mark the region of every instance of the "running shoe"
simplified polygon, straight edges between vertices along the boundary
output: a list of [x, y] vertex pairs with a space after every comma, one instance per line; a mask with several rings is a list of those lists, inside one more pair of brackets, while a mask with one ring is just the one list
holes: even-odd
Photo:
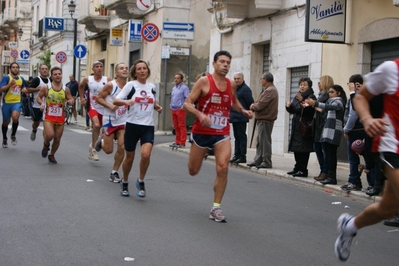
[[50, 144], [47, 146], [44, 142], [43, 144], [43, 148], [41, 154], [43, 158], [47, 157], [49, 149]]
[[220, 207], [213, 207], [209, 215], [209, 219], [211, 219], [217, 222], [226, 222], [226, 218], [222, 213], [222, 211]]
[[16, 137], [15, 136], [11, 136], [11, 144], [15, 146], [17, 143]]
[[54, 155], [48, 155], [48, 159], [50, 163], [55, 164], [57, 164], [57, 160], [56, 162]]
[[35, 141], [36, 137], [36, 132], [32, 130], [30, 137], [31, 142], [32, 141]]
[[347, 233], [346, 230], [346, 226], [349, 221], [355, 217], [346, 213], [342, 213], [338, 219], [337, 224], [337, 229], [340, 235], [338, 237], [335, 243], [335, 254], [339, 260], [344, 261], [345, 261], [349, 258], [351, 245], [353, 239], [356, 235], [356, 233], [352, 234]]
[[95, 149], [97, 152], [101, 151], [102, 147], [102, 138], [101, 135], [97, 141], [96, 141], [95, 145]]
[[121, 180], [121, 178], [120, 178], [118, 173], [116, 171], [115, 173], [111, 173], [109, 179], [110, 182], [119, 183]]
[[122, 180], [120, 183], [120, 195], [125, 197], [129, 197], [128, 182], [124, 182]]
[[4, 148], [8, 148], [7, 139], [3, 139], [2, 146]]
[[170, 147], [176, 147], [178, 145], [175, 143], [173, 143], [168, 146]]
[[137, 179], [136, 184], [136, 189], [137, 187], [136, 195], [139, 197], [145, 197], [146, 195], [145, 187], [145, 183], [143, 182], [139, 182]]
[[97, 153], [97, 151], [90, 146], [92, 145], [89, 145], [89, 152], [88, 157], [90, 160], [97, 161], [99, 160]]

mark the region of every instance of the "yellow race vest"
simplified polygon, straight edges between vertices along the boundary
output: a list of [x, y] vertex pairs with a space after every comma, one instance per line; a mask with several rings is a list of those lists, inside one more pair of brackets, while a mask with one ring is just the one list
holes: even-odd
[[15, 84], [8, 89], [4, 97], [4, 102], [8, 104], [17, 103], [21, 102], [21, 92], [22, 88], [23, 80], [20, 76], [16, 76], [19, 78], [17, 79], [13, 78], [11, 75], [7, 75], [9, 76], [9, 83], [7, 84], [10, 84], [13, 79], [15, 80]]

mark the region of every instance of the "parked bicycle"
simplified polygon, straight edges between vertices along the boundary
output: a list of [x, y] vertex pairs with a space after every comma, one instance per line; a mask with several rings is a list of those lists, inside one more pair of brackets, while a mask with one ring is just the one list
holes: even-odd
[[65, 105], [65, 122], [68, 126], [69, 125], [72, 119], [73, 115], [72, 109], [72, 105], [66, 104]]

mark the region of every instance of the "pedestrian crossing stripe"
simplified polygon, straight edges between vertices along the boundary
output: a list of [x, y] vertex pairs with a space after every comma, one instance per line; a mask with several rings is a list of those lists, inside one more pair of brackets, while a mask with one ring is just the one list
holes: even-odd
[[[92, 133], [82, 129], [72, 129], [64, 127], [64, 129], [72, 131], [76, 133], [83, 134], [89, 134], [91, 135]], [[31, 131], [31, 127], [30, 129], [25, 128], [21, 126], [18, 126], [18, 131]], [[10, 124], [8, 127], [9, 130], [12, 130], [12, 126]], [[43, 131], [43, 128], [44, 127], [40, 126], [37, 128]]]

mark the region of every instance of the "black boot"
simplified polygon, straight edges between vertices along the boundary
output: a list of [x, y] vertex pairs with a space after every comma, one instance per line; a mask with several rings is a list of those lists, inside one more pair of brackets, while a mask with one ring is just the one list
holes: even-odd
[[292, 174], [292, 176], [297, 177], [308, 177], [308, 171], [306, 170], [304, 171], [297, 171], [296, 173]]
[[286, 173], [289, 175], [292, 175], [298, 172], [298, 170], [294, 168], [294, 169]]
[[335, 184], [337, 184], [337, 180], [336, 177], [328, 177], [324, 180], [320, 181], [319, 182], [324, 185], [329, 184], [337, 185]]
[[233, 162], [234, 163], [238, 164], [239, 163], [246, 163], [247, 161], [245, 156], [240, 156], [238, 159]]
[[374, 187], [370, 190], [365, 193], [369, 196], [376, 196], [380, 194], [382, 190], [382, 188], [380, 187], [376, 187], [376, 186]]

